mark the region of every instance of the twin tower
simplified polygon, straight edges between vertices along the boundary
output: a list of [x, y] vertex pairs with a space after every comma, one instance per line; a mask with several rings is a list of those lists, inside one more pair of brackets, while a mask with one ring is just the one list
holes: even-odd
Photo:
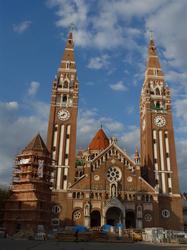
[[[163, 226], [169, 228], [181, 228], [182, 222], [182, 216], [181, 201], [179, 187], [173, 126], [172, 117], [170, 90], [165, 81], [163, 72], [161, 68], [155, 45], [154, 40], [150, 39], [145, 77], [141, 93], [140, 102], [140, 143], [141, 147], [140, 160], [140, 168], [141, 176], [150, 186], [158, 196], [158, 207], [155, 212], [159, 219], [159, 226]], [[49, 120], [47, 146], [52, 155], [56, 163], [56, 170], [54, 178], [54, 188], [55, 198], [62, 206], [66, 199], [63, 195], [73, 188], [77, 179], [75, 179], [77, 169], [76, 162], [76, 136], [77, 124], [78, 102], [79, 85], [77, 77], [76, 65], [74, 55], [74, 45], [72, 33], [69, 33], [63, 57], [56, 77], [53, 82]], [[89, 160], [84, 157], [85, 163], [87, 169]], [[72, 218], [74, 208], [71, 208], [71, 216], [67, 216]], [[108, 147], [99, 149], [99, 154]], [[106, 179], [106, 173], [103, 173], [101, 178]], [[168, 219], [162, 223], [162, 218]], [[97, 140], [102, 144], [102, 139]], [[102, 188], [106, 191], [106, 186]], [[158, 224], [154, 221], [153, 225]], [[84, 184], [80, 190], [83, 189]]]
[[[16, 229], [22, 227], [33, 228], [40, 224], [58, 229], [67, 225], [82, 224], [88, 227], [99, 227], [106, 223], [114, 226], [120, 222], [125, 228], [163, 227], [167, 229], [182, 230], [183, 226], [182, 206], [179, 188], [172, 114], [170, 90], [165, 81], [158, 57], [154, 40], [150, 38], [145, 76], [140, 99], [140, 156], [137, 151], [133, 159], [117, 145], [115, 138], [108, 138], [103, 129], [99, 129], [86, 150], [76, 154], [76, 140], [78, 105], [79, 85], [74, 54], [74, 43], [72, 33], [69, 33], [64, 52], [57, 74], [52, 84], [51, 100], [46, 147], [39, 135], [17, 156], [17, 162], [15, 174], [17, 179], [13, 181], [12, 195], [7, 203], [7, 212], [5, 220], [7, 227]], [[48, 189], [52, 180], [52, 192]], [[50, 206], [50, 196], [53, 204]], [[32, 217], [32, 221], [26, 221]]]

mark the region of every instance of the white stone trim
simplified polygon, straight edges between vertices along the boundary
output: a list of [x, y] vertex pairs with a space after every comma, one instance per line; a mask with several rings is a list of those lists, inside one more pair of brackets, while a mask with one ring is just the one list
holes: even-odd
[[55, 128], [56, 130], [54, 132], [53, 142], [53, 146], [56, 147], [57, 141], [57, 133], [58, 125], [56, 123]]
[[[163, 131], [161, 130], [159, 130], [159, 138], [160, 154], [160, 161], [161, 165], [160, 168], [161, 166], [161, 171], [164, 171], [165, 170], [164, 161], [163, 146], [163, 140], [162, 135], [163, 137]], [[165, 193], [166, 193], [166, 186], [165, 177], [165, 173], [162, 172], [161, 174], [162, 184], [162, 192]]]
[[62, 168], [58, 168], [57, 171], [57, 189], [60, 189], [61, 182], [61, 178]]
[[58, 161], [58, 165], [60, 165], [61, 167], [62, 163], [62, 156], [63, 148], [64, 134], [64, 125], [61, 125], [60, 138], [59, 154]]

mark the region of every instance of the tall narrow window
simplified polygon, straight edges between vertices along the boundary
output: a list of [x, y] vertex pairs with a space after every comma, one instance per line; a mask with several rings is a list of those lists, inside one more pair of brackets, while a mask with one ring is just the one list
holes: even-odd
[[67, 95], [63, 95], [62, 102], [65, 103], [67, 102]]
[[156, 88], [156, 95], [160, 95], [160, 91], [159, 88]]
[[68, 88], [68, 82], [66, 80], [63, 85], [63, 88]]
[[160, 103], [158, 102], [156, 102], [156, 109], [160, 109]]
[[66, 64], [66, 69], [69, 69], [70, 67], [70, 62], [68, 60]]

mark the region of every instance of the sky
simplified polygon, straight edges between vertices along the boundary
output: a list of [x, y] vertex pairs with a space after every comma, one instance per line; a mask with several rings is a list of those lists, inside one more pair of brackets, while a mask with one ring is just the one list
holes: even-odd
[[172, 91], [172, 102], [175, 136], [181, 191], [187, 191], [186, 181], [187, 177], [187, 111], [187, 34], [186, 30], [187, 20], [187, 0], [181, 0], [101, 0], [26, 0], [0, 0], [0, 134], [0, 184], [8, 186], [11, 181], [12, 171], [16, 154], [18, 154], [38, 132], [46, 139], [50, 99], [52, 83], [60, 63], [68, 33], [73, 23], [74, 29], [75, 55], [80, 87], [79, 98], [77, 149], [85, 149], [101, 124], [108, 136], [117, 136], [118, 144], [132, 156], [139, 141], [139, 103], [141, 90], [144, 78], [150, 30], [152, 30], [162, 68], [165, 74], [165, 79]]

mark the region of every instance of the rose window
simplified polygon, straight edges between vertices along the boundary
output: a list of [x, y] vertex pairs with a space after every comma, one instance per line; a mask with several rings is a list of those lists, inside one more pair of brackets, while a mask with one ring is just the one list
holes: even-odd
[[145, 221], [149, 222], [153, 219], [152, 218], [151, 214], [145, 214], [144, 218], [145, 220]]
[[77, 220], [81, 218], [81, 215], [80, 210], [79, 212], [78, 210], [74, 212], [73, 217], [74, 220]]
[[110, 167], [107, 172], [107, 178], [109, 182], [120, 181], [121, 177], [121, 172], [119, 168], [115, 167]]

